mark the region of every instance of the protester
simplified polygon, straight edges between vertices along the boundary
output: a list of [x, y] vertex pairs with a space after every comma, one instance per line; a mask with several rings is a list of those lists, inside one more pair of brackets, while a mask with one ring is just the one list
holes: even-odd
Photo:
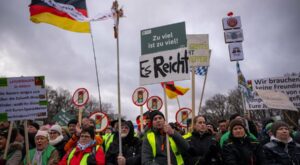
[[116, 164], [121, 165], [140, 165], [141, 163], [141, 142], [138, 138], [134, 136], [134, 129], [133, 125], [131, 121], [126, 121], [122, 120], [121, 127], [122, 148], [122, 155], [119, 155], [119, 133], [117, 132], [115, 133], [115, 137], [108, 150], [106, 153], [106, 157], [107, 165], [112, 165]]
[[72, 136], [73, 135], [76, 133], [76, 126], [78, 122], [76, 119], [71, 119], [68, 123], [68, 130], [71, 138]]
[[261, 146], [265, 145], [266, 143], [270, 142], [270, 139], [272, 135], [272, 131], [271, 130], [273, 123], [269, 123], [265, 126], [264, 131], [264, 135], [260, 137], [262, 138], [260, 141]]
[[271, 141], [263, 146], [263, 151], [265, 155], [265, 165], [272, 165], [276, 164], [285, 165], [300, 165], [300, 145], [294, 142], [290, 135], [289, 125], [282, 121], [278, 121], [273, 123], [271, 130], [272, 132]]
[[205, 117], [201, 115], [195, 117], [193, 125], [193, 129], [192, 133], [190, 133], [184, 136], [184, 138], [188, 141], [189, 145], [189, 149], [187, 153], [185, 154], [184, 159], [185, 164], [198, 165], [203, 165], [201, 164], [210, 165], [221, 165], [221, 151], [219, 145], [212, 134], [212, 132], [208, 130]]
[[[257, 132], [255, 124], [251, 121], [244, 118], [240, 115], [237, 113], [236, 113], [230, 116], [230, 122], [235, 119], [241, 120], [244, 124], [246, 129], [245, 129], [247, 133], [250, 137], [250, 138], [255, 140], [257, 139], [255, 135], [257, 135]], [[230, 131], [228, 131], [224, 134], [223, 134], [220, 140], [220, 145], [222, 149], [224, 143], [225, 142], [228, 140], [230, 133]], [[246, 127], [247, 125], [249, 128], [249, 129]]]
[[11, 165], [17, 165], [21, 162], [22, 158], [22, 150], [23, 146], [22, 143], [15, 141], [17, 134], [17, 129], [12, 129], [9, 146], [8, 147], [8, 152], [6, 156], [6, 158], [4, 161], [4, 153], [6, 146], [8, 135], [8, 129], [6, 128], [4, 128], [0, 130], [0, 164]]
[[66, 154], [65, 155], [59, 163], [59, 165], [80, 165], [84, 164], [91, 165], [105, 165], [105, 156], [101, 146], [96, 144], [94, 140], [95, 136], [94, 127], [87, 127], [83, 128], [80, 134], [80, 137], [76, 146], [72, 149]]
[[145, 165], [155, 165], [159, 164], [161, 165], [166, 164], [167, 161], [166, 134], [169, 135], [170, 153], [171, 164], [176, 165], [183, 165], [184, 163], [181, 153], [188, 151], [189, 145], [182, 137], [179, 133], [172, 129], [170, 125], [166, 123], [164, 116], [160, 111], [156, 110], [150, 113], [150, 120], [152, 124], [152, 128], [151, 129], [146, 135], [146, 136], [143, 141], [142, 148], [142, 164]]
[[259, 165], [263, 163], [263, 156], [261, 148], [258, 141], [255, 140], [249, 137], [249, 135], [246, 130], [245, 124], [240, 120], [239, 119], [235, 119], [230, 122], [230, 133], [229, 138], [224, 144], [222, 151], [223, 160], [224, 164], [229, 165]]
[[50, 145], [51, 145], [56, 148], [57, 152], [58, 151], [61, 158], [63, 157], [65, 153], [64, 148], [66, 142], [63, 135], [62, 134], [62, 130], [61, 126], [57, 125], [53, 125], [53, 127], [52, 125], [49, 131], [49, 141]]
[[[29, 152], [30, 160], [32, 165], [54, 165], [58, 164], [59, 160], [60, 160], [59, 153], [53, 146], [49, 145], [49, 136], [47, 131], [38, 130], [38, 131], [35, 137], [35, 142], [36, 148], [31, 149]], [[24, 165], [28, 165], [27, 160], [25, 157], [24, 161]]]
[[27, 126], [28, 132], [29, 145], [29, 149], [35, 148], [35, 137], [40, 127], [39, 124], [36, 123], [32, 121], [29, 121]]
[[228, 126], [227, 120], [223, 119], [221, 120], [219, 120], [218, 123], [218, 133], [216, 135], [216, 140], [219, 141], [222, 136], [228, 131], [227, 124]]

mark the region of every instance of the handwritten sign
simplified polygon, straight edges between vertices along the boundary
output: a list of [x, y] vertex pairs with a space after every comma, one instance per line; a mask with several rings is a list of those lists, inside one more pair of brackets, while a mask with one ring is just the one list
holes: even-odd
[[36, 77], [22, 77], [4, 78], [0, 78], [0, 113], [7, 113], [8, 121], [34, 119], [47, 118], [47, 104], [45, 84], [45, 76], [38, 76]]

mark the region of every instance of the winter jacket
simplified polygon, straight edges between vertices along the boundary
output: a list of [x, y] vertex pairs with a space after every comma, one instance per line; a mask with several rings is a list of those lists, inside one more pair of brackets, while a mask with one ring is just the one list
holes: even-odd
[[280, 141], [272, 136], [271, 138], [271, 142], [268, 143], [263, 146], [263, 151], [265, 158], [265, 165], [300, 165], [300, 145], [296, 143], [291, 139], [287, 144]]
[[[147, 133], [153, 132], [155, 134], [156, 150], [156, 156], [154, 159], [153, 155], [152, 148], [148, 140], [148, 138], [144, 138], [142, 146], [142, 165], [163, 165], [167, 163], [167, 157], [166, 140], [166, 136], [160, 133], [158, 130], [153, 129]], [[177, 154], [181, 154], [188, 151], [189, 145], [182, 137], [178, 132], [174, 131], [174, 133], [171, 137], [174, 141], [178, 150], [179, 150], [178, 153], [174, 153]], [[171, 146], [170, 149], [171, 161], [172, 165], [177, 165], [176, 157], [172, 151]]]
[[201, 164], [210, 165], [215, 165], [222, 164], [220, 159], [221, 155], [221, 150], [218, 143], [210, 132], [206, 132], [202, 134], [201, 134], [197, 132], [191, 132], [193, 133], [189, 134], [191, 136], [185, 136], [185, 138], [189, 144], [189, 148], [187, 153], [184, 156], [184, 160], [185, 164], [198, 165], [196, 164], [203, 165]]
[[[77, 146], [69, 151], [65, 155], [59, 163], [59, 165], [83, 165], [81, 164], [92, 165], [105, 165], [105, 156], [102, 147], [98, 145], [98, 148], [96, 145], [92, 145], [83, 150], [80, 150]], [[88, 156], [85, 163], [80, 161], [84, 159], [84, 155], [86, 155]], [[69, 161], [69, 164], [68, 163]]]
[[[71, 138], [66, 142], [64, 148], [65, 152], [66, 152], [75, 147], [79, 139], [79, 136], [76, 136], [76, 134], [73, 134]], [[102, 145], [103, 141], [102, 137], [100, 135], [96, 134], [94, 140], [95, 140], [97, 145]]]
[[246, 136], [242, 138], [236, 138], [231, 135], [233, 134], [230, 134], [228, 141], [226, 141], [222, 149], [223, 164], [228, 165], [258, 165], [262, 164], [263, 160], [263, 156], [261, 148], [258, 141], [252, 139], [247, 136]]
[[[9, 145], [9, 149], [7, 155], [6, 164], [4, 165], [16, 165], [20, 164], [20, 163], [22, 160], [22, 151], [23, 145], [21, 143], [17, 142], [14, 142]], [[0, 159], [3, 159], [4, 153], [4, 151], [0, 153]]]
[[[58, 164], [59, 160], [59, 154], [58, 152], [53, 146], [49, 145], [42, 151], [42, 165], [54, 165]], [[29, 150], [29, 156], [32, 164], [35, 164], [31, 161], [33, 161], [35, 153], [36, 153], [36, 148]], [[25, 157], [24, 161], [24, 165], [27, 165], [27, 160]]]
[[[128, 135], [124, 138], [122, 138], [122, 153], [126, 160], [126, 165], [140, 165], [141, 163], [141, 147], [142, 143], [141, 142], [138, 138], [134, 136], [134, 128], [132, 123], [131, 122], [127, 122], [129, 126], [129, 130], [130, 128]], [[117, 164], [117, 158], [119, 154], [119, 138], [118, 132], [115, 132], [113, 137], [113, 142], [111, 143], [109, 148], [107, 152], [106, 153], [106, 157], [107, 165], [112, 165]]]

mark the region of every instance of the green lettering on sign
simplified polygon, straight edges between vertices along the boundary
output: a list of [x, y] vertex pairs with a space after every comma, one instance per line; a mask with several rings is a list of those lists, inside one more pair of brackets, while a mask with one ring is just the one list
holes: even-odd
[[176, 49], [187, 46], [187, 41], [186, 37], [185, 24], [184, 22], [180, 22], [182, 23], [177, 23], [169, 25], [154, 28], [150, 29], [146, 29], [141, 31], [141, 47], [142, 55], [158, 52], [163, 51]]

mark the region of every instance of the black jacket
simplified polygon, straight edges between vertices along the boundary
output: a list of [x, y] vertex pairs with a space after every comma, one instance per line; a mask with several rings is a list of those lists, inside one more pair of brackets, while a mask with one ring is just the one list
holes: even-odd
[[228, 140], [225, 144], [223, 148], [222, 149], [223, 162], [227, 165], [258, 165], [262, 164], [263, 160], [263, 156], [261, 148], [258, 142], [252, 139], [248, 138], [248, 136], [247, 136], [243, 138], [234, 138], [231, 133]]
[[292, 141], [286, 144], [277, 140], [273, 139], [268, 143], [263, 146], [263, 150], [265, 157], [265, 165], [300, 165], [300, 145]]
[[[129, 165], [140, 165], [141, 163], [141, 146], [142, 142], [136, 137], [134, 137], [134, 131], [133, 124], [130, 122], [128, 122], [130, 126], [130, 130], [128, 134], [125, 138], [122, 138], [122, 153], [123, 155], [126, 159], [126, 164]], [[118, 132], [115, 132], [114, 138], [106, 154], [106, 164], [109, 165], [113, 165], [117, 164], [117, 158], [119, 154], [119, 143]]]
[[221, 150], [219, 145], [213, 136], [210, 132], [206, 132], [202, 134], [196, 132], [192, 132], [191, 136], [185, 139], [188, 141], [189, 145], [189, 149], [186, 155], [184, 155], [185, 164], [190, 165], [195, 165], [199, 164], [200, 165], [204, 164], [207, 165], [217, 165], [222, 164], [220, 159], [221, 155]]

